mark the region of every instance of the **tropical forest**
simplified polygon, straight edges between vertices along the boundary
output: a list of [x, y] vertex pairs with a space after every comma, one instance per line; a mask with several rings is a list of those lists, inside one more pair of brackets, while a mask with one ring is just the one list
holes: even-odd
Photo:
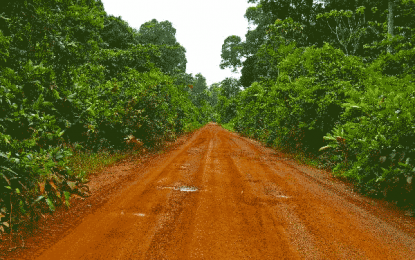
[[330, 172], [334, 176], [349, 183], [362, 195], [387, 200], [415, 214], [415, 53], [415, 0], [328, 0], [324, 1], [302, 0], [246, 0], [255, 5], [246, 9], [245, 18], [257, 27], [247, 30], [245, 39], [235, 35], [228, 36], [223, 43], [219, 68], [241, 69], [241, 78], [229, 77], [208, 86], [203, 75], [186, 73], [186, 49], [175, 39], [176, 30], [170, 21], [151, 20], [134, 29], [122, 18], [106, 14], [102, 0], [2, 0], [0, 6], [0, 234], [5, 235], [35, 224], [38, 220], [60, 208], [70, 208], [73, 196], [89, 197], [88, 176], [98, 169], [139, 153], [137, 146], [148, 151], [154, 151], [165, 144], [202, 127], [210, 122], [215, 122], [224, 128], [288, 154], [300, 162]]

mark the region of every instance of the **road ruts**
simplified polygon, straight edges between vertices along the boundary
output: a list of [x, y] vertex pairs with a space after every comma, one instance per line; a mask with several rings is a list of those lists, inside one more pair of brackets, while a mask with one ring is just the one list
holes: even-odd
[[236, 259], [415, 259], [414, 220], [384, 207], [370, 205], [367, 199], [349, 191], [347, 187], [324, 172], [298, 165], [284, 159], [284, 156], [247, 139], [227, 131], [215, 124], [208, 124], [178, 149], [168, 152], [127, 187], [113, 194], [107, 202], [95, 211], [85, 216], [79, 224], [48, 247], [24, 257], [31, 259]]

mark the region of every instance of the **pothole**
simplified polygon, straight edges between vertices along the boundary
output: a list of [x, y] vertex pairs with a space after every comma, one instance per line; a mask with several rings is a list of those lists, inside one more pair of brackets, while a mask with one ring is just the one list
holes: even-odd
[[170, 189], [186, 192], [194, 192], [200, 190], [196, 187], [192, 186], [181, 186], [179, 187], [158, 187], [158, 189]]
[[280, 198], [290, 198], [290, 197], [282, 195], [278, 195], [273, 197]]
[[180, 168], [182, 169], [186, 169], [190, 167], [190, 164], [183, 164], [185, 165], [181, 165]]
[[[132, 213], [132, 215], [137, 216], [143, 217], [146, 215], [143, 213]], [[121, 215], [125, 215], [124, 211], [121, 211], [120, 215], [121, 213]]]
[[182, 186], [183, 187], [179, 187], [180, 192], [181, 191], [190, 192], [194, 192], [198, 190], [196, 187], [192, 187]]

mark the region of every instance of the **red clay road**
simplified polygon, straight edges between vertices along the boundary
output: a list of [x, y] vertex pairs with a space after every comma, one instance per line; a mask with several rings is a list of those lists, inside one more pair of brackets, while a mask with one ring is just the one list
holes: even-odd
[[[352, 192], [349, 186], [334, 178], [324, 171], [303, 166], [286, 159], [284, 155], [251, 140], [230, 132], [211, 122], [193, 134], [186, 142], [160, 156], [144, 170], [133, 169], [127, 184], [111, 193], [105, 201], [89, 212], [85, 212], [75, 225], [34, 252], [23, 253], [19, 257], [30, 259], [197, 259], [415, 259], [415, 220], [385, 205]], [[48, 233], [43, 233], [43, 239], [48, 240]]]

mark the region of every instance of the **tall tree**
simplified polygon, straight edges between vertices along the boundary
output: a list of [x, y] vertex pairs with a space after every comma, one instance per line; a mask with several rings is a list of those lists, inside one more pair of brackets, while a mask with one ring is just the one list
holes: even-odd
[[[57, 83], [62, 85], [72, 81], [72, 76], [68, 74], [69, 67], [83, 64], [89, 60], [94, 52], [98, 50], [99, 44], [102, 40], [99, 33], [103, 26], [103, 19], [105, 12], [102, 3], [94, 0], [78, 1], [71, 0], [65, 1], [61, 1], [53, 0], [49, 1], [21, 0], [17, 1], [13, 0], [3, 0], [1, 3], [0, 14], [0, 28], [6, 36], [11, 36], [10, 57], [7, 61], [7, 67], [18, 69], [30, 60], [35, 63], [43, 62], [43, 65], [47, 65], [54, 64], [55, 75], [57, 75]], [[11, 28], [10, 18], [19, 24], [18, 28]], [[15, 34], [12, 33], [14, 29]]]
[[[184, 85], [186, 86], [195, 84], [194, 83], [195, 79], [191, 73], [190, 73], [180, 72], [182, 73], [178, 73], [173, 76], [174, 80], [174, 85]], [[190, 93], [191, 89], [187, 88], [186, 88], [189, 93]]]
[[206, 79], [201, 73], [197, 73], [199, 74], [196, 74], [191, 85], [194, 87], [190, 90], [189, 88], [190, 96], [190, 97], [192, 101], [195, 106], [200, 107], [203, 105], [203, 100], [207, 101], [210, 99], [207, 95], [208, 88], [207, 86]]
[[161, 50], [161, 55], [159, 59], [155, 61], [156, 65], [161, 68], [162, 72], [172, 75], [182, 72], [186, 71], [187, 60], [185, 55], [186, 49], [178, 43], [175, 36], [176, 30], [169, 21], [164, 21], [159, 23], [156, 19], [154, 19], [141, 25], [139, 30], [135, 32], [136, 36], [135, 36], [137, 43], [142, 44], [153, 44], [159, 46], [160, 52]]
[[[325, 8], [325, 12], [329, 12], [333, 10], [349, 10], [354, 11], [360, 6], [364, 6], [363, 23], [360, 27], [364, 29], [367, 28], [367, 33], [363, 35], [357, 50], [355, 54], [367, 58], [368, 62], [381, 53], [379, 49], [375, 54], [373, 50], [364, 50], [363, 45], [381, 41], [385, 39], [382, 32], [383, 30], [383, 24], [378, 22], [384, 21], [387, 25], [388, 33], [393, 37], [395, 34], [395, 29], [399, 29], [401, 36], [405, 36], [407, 42], [411, 35], [410, 31], [415, 27], [415, 19], [413, 19], [414, 13], [415, 1], [409, 0], [361, 0], [350, 1], [340, 0], [323, 0]], [[392, 46], [390, 45], [385, 49], [389, 52], [393, 51]], [[334, 20], [329, 24], [334, 26], [339, 25]], [[370, 22], [375, 22], [379, 26], [370, 26]], [[376, 10], [380, 10], [380, 12], [376, 12]]]
[[220, 87], [220, 83], [213, 83], [209, 88], [210, 94], [211, 92], [210, 101], [210, 105], [213, 107], [215, 107], [218, 101], [218, 96], [219, 98], [221, 88]]
[[226, 77], [221, 83], [221, 95], [229, 99], [237, 96], [240, 91], [240, 84], [238, 80], [234, 78], [232, 78]]
[[136, 43], [134, 37], [133, 29], [129, 26], [127, 22], [120, 17], [113, 17], [115, 16], [105, 14], [104, 23], [104, 28], [102, 29], [101, 36], [104, 42], [100, 45], [104, 48], [113, 49], [117, 48], [118, 49], [126, 49], [133, 45]]
[[[394, 31], [394, 15], [393, 11], [394, 5], [394, 0], [388, 0], [388, 34], [392, 37], [393, 37]], [[392, 51], [392, 45], [389, 45], [387, 51], [388, 49], [388, 53], [391, 53]]]
[[323, 10], [322, 4], [315, 3], [311, 0], [249, 0], [250, 3], [257, 3], [257, 6], [248, 8], [245, 14], [245, 18], [247, 18], [250, 24], [257, 25], [254, 30], [249, 29], [246, 35], [246, 41], [242, 42], [239, 36], [232, 35], [226, 38], [222, 47], [222, 60], [220, 66], [222, 69], [227, 68], [231, 68], [235, 71], [242, 66], [240, 82], [244, 88], [248, 87], [255, 81], [261, 80], [259, 74], [266, 74], [267, 68], [258, 64], [257, 58], [255, 55], [267, 38], [266, 31], [268, 25], [272, 24], [278, 19], [282, 20], [291, 16], [297, 22], [304, 24], [307, 30], [304, 33], [308, 35], [308, 41], [306, 45], [318, 44], [322, 45], [324, 37], [321, 32], [316, 31], [315, 15]]
[[340, 45], [342, 51], [344, 51], [346, 55], [355, 55], [358, 48], [362, 43], [361, 38], [366, 33], [364, 14], [364, 7], [359, 7], [361, 8], [356, 9], [356, 14], [348, 9], [347, 11], [341, 10], [340, 11], [334, 10], [329, 13], [320, 14], [316, 17], [319, 19], [323, 17], [329, 18], [333, 18], [336, 22], [335, 26], [331, 26], [327, 18], [326, 22], [331, 33], [336, 36], [335, 42], [330, 42], [335, 46]]
[[207, 88], [206, 78], [200, 73], [199, 73], [195, 75], [195, 80], [193, 89], [193, 93], [195, 93], [199, 94], [204, 92]]

